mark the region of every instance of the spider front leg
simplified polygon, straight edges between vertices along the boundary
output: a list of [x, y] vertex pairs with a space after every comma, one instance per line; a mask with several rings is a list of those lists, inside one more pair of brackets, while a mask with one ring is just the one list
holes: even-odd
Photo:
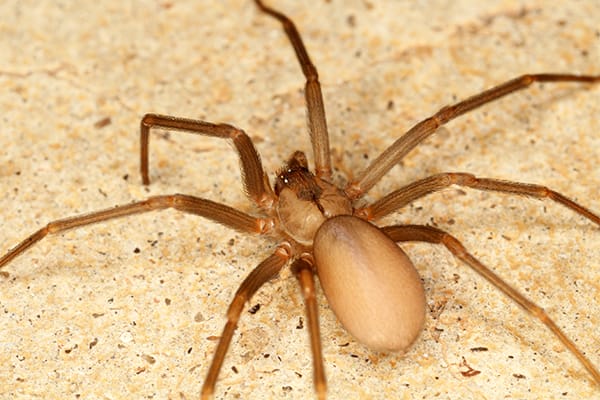
[[259, 9], [277, 20], [282, 24], [286, 34], [292, 45], [303, 73], [306, 79], [305, 90], [305, 97], [307, 108], [307, 115], [309, 130], [315, 161], [315, 171], [317, 176], [326, 180], [330, 180], [332, 171], [331, 167], [329, 139], [325, 111], [322, 93], [317, 70], [310, 58], [299, 33], [292, 20], [282, 13], [267, 6], [260, 0], [254, 0]]
[[269, 209], [275, 200], [275, 196], [265, 173], [259, 156], [249, 136], [243, 131], [227, 124], [215, 124], [198, 120], [153, 114], [145, 114], [140, 123], [141, 161], [140, 166], [143, 183], [146, 185], [150, 183], [148, 171], [149, 137], [150, 129], [156, 127], [175, 131], [179, 131], [224, 139], [232, 139], [234, 145], [239, 154], [241, 165], [243, 184], [245, 192], [250, 199], [260, 208]]
[[389, 226], [381, 228], [383, 232], [396, 242], [417, 241], [444, 245], [453, 255], [465, 263], [494, 286], [518, 304], [531, 316], [543, 323], [582, 364], [594, 379], [596, 385], [600, 386], [600, 372], [575, 344], [562, 331], [558, 326], [546, 313], [543, 309], [531, 301], [497, 275], [468, 252], [456, 238], [444, 231], [430, 226], [416, 225], [406, 225], [402, 226]]
[[52, 221], [28, 237], [0, 258], [0, 269], [49, 234], [59, 233], [67, 230], [121, 217], [152, 211], [173, 208], [188, 213], [201, 216], [242, 232], [265, 234], [272, 228], [272, 221], [268, 219], [256, 218], [231, 207], [205, 199], [181, 194], [152, 196], [145, 200], [68, 218]]
[[593, 83], [600, 82], [600, 75], [550, 74], [531, 74], [518, 77], [450, 106], [443, 107], [431, 117], [419, 122], [398, 139], [380, 155], [353, 181], [348, 183], [345, 192], [352, 199], [359, 198], [372, 188], [391, 168], [402, 160], [404, 156], [425, 139], [434, 133], [440, 127], [450, 121], [472, 110], [510, 94], [528, 88], [533, 82], [572, 82]]

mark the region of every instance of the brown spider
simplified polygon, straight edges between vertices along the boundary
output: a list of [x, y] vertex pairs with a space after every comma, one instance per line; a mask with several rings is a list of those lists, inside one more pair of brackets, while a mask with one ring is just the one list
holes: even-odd
[[[358, 339], [376, 349], [385, 350], [402, 350], [408, 347], [417, 336], [423, 323], [424, 309], [422, 287], [410, 263], [397, 247], [389, 248], [387, 236], [395, 241], [420, 241], [441, 243], [515, 301], [541, 318], [542, 312], [467, 253], [456, 239], [436, 228], [425, 226], [389, 226], [378, 230], [362, 220], [376, 221], [418, 198], [453, 184], [484, 190], [514, 193], [540, 198], [547, 197], [600, 224], [598, 216], [558, 194], [540, 186], [472, 177], [468, 174], [440, 174], [414, 182], [369, 205], [357, 206], [355, 202], [364, 194], [411, 149], [436, 130], [437, 126], [474, 108], [526, 86], [535, 81], [567, 81], [594, 82], [600, 80], [600, 76], [585, 76], [546, 74], [526, 76], [506, 83], [451, 107], [444, 108], [432, 118], [422, 122], [402, 137], [343, 189], [330, 185], [331, 171], [327, 132], [318, 79], [299, 36], [288, 18], [258, 3], [261, 8], [287, 25], [286, 29], [307, 79], [306, 96], [315, 164], [315, 177], [310, 173], [304, 154], [296, 151], [279, 173], [272, 189], [249, 137], [233, 126], [148, 114], [142, 121], [142, 174], [144, 183], [148, 185], [148, 134], [151, 126], [232, 139], [240, 155], [245, 189], [249, 197], [264, 212], [264, 216], [256, 218], [226, 206], [192, 196], [180, 195], [156, 196], [143, 201], [81, 216], [55, 221], [32, 235], [0, 259], [0, 269], [47, 234], [112, 218], [169, 207], [208, 218], [240, 231], [271, 235], [283, 240], [277, 250], [254, 270], [242, 284], [228, 312], [230, 319], [224, 331], [203, 389], [204, 396], [212, 394], [219, 370], [244, 303], [262, 284], [275, 276], [289, 261], [305, 293], [315, 370], [315, 385], [319, 395], [324, 396], [325, 384], [314, 293], [313, 274], [317, 268], [321, 283], [334, 309], [342, 321]], [[354, 264], [361, 266], [384, 265], [387, 279], [349, 274], [341, 282], [327, 276], [338, 268]], [[598, 372], [582, 353], [564, 336], [551, 320], [540, 318], [582, 363], [600, 385]], [[377, 317], [365, 324], [385, 298], [387, 305], [380, 312], [395, 314], [396, 308], [388, 305], [403, 305], [405, 300], [414, 302], [395, 328], [390, 330], [390, 316]], [[388, 282], [394, 282], [393, 263], [404, 268], [412, 291], [407, 299], [395, 292]], [[355, 305], [348, 306], [356, 293], [368, 294], [365, 299], [370, 306], [359, 314]], [[373, 284], [387, 295], [371, 304], [372, 297], [381, 292], [370, 289]], [[415, 322], [409, 332], [396, 335], [406, 324], [407, 319]], [[348, 292], [347, 286], [365, 283], [367, 287]], [[327, 217], [325, 228], [318, 229]], [[313, 249], [312, 243], [314, 236], [318, 238]], [[348, 237], [346, 248], [342, 237]], [[381, 263], [387, 257], [391, 263]]]

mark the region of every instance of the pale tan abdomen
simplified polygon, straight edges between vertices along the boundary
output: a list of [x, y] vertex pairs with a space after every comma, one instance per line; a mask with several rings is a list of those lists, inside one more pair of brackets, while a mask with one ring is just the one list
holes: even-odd
[[412, 344], [422, 330], [425, 314], [425, 296], [420, 277], [406, 254], [390, 239], [373, 225], [356, 217], [350, 216], [339, 216], [327, 220], [319, 229], [314, 240], [314, 258], [321, 285], [332, 309], [342, 324], [358, 341], [375, 350], [382, 351], [404, 351]]

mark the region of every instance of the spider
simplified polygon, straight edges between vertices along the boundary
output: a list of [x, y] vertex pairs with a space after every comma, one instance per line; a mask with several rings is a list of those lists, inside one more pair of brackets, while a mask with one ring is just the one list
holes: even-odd
[[[392, 166], [440, 125], [478, 106], [525, 87], [536, 81], [560, 81], [597, 82], [600, 77], [563, 74], [540, 74], [521, 77], [447, 108], [412, 128], [345, 187], [338, 188], [330, 184], [332, 177], [326, 123], [316, 71], [292, 22], [281, 13], [256, 1], [261, 10], [282, 22], [293, 45], [307, 80], [306, 97], [315, 165], [311, 173], [304, 153], [295, 152], [279, 172], [272, 187], [251, 141], [244, 132], [232, 126], [152, 114], [146, 115], [142, 121], [142, 143], [141, 160], [143, 182], [148, 185], [148, 138], [151, 127], [188, 131], [209, 136], [232, 139], [240, 156], [246, 192], [255, 205], [264, 212], [260, 217], [254, 217], [227, 206], [188, 195], [155, 196], [147, 200], [84, 215], [52, 222], [19, 244], [0, 259], [0, 268], [48, 234], [113, 218], [170, 207], [202, 216], [241, 231], [262, 234], [278, 238], [282, 241], [276, 251], [254, 270], [240, 286], [228, 312], [229, 321], [224, 330], [202, 391], [205, 397], [212, 395], [220, 368], [243, 305], [263, 283], [273, 278], [288, 263], [297, 276], [305, 296], [315, 372], [315, 386], [319, 396], [324, 398], [326, 385], [320, 348], [320, 338], [314, 291], [314, 276], [316, 272], [332, 307], [349, 331], [361, 341], [378, 350], [404, 350], [414, 341], [423, 323], [423, 303], [422, 288], [410, 263], [398, 248], [387, 246], [392, 241], [422, 241], [442, 244], [518, 303], [539, 316], [541, 311], [470, 255], [454, 237], [434, 227], [410, 225], [376, 228], [365, 220], [374, 222], [425, 195], [453, 184], [479, 189], [550, 198], [598, 224], [600, 220], [597, 215], [557, 193], [540, 186], [475, 177], [462, 173], [435, 175], [402, 187], [372, 204], [360, 205], [359, 201]], [[369, 304], [367, 312], [357, 313], [356, 307], [347, 305], [350, 295], [358, 293], [373, 295], [378, 293], [366, 287], [353, 292], [336, 285], [338, 281], [326, 276], [342, 266], [355, 264], [365, 266], [381, 263], [380, 258], [391, 258], [406, 275], [412, 292], [410, 299], [398, 298], [387, 284], [383, 288], [390, 304], [403, 305], [405, 300], [418, 311], [408, 310], [392, 333], [388, 329], [389, 319], [367, 321], [377, 304]], [[597, 370], [551, 320], [543, 320], [592, 375], [596, 382], [600, 383]], [[413, 321], [413, 329], [400, 335], [394, 333], [403, 328], [407, 319]], [[342, 286], [361, 284], [349, 273]], [[377, 285], [386, 283], [366, 275], [361, 281]], [[386, 280], [394, 281], [395, 272], [386, 263]], [[341, 237], [348, 237], [348, 247], [337, 243]], [[373, 262], [353, 262], [363, 256]], [[297, 228], [306, 222], [310, 227]]]

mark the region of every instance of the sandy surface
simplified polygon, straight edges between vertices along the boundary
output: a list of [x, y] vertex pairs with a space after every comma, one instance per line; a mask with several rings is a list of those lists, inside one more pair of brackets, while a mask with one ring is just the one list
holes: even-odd
[[[138, 170], [138, 124], [143, 113], [152, 112], [227, 122], [245, 129], [256, 143], [268, 171], [274, 172], [293, 149], [308, 150], [301, 74], [279, 24], [258, 13], [251, 1], [89, 1], [64, 3], [7, 0], [0, 5], [0, 254], [51, 220], [160, 194], [185, 192], [251, 210], [241, 190], [236, 156], [227, 143], [176, 133], [155, 133], [151, 142], [151, 186], [142, 187]], [[198, 218], [167, 210], [114, 221], [49, 237], [5, 268], [11, 277], [0, 279], [0, 398], [196, 399], [223, 324], [225, 309], [240, 281], [275, 245], [260, 237], [247, 237]], [[418, 9], [399, 1], [317, 1], [310, 7], [295, 1], [272, 1], [296, 20], [322, 79], [336, 168], [342, 173], [360, 170], [408, 127], [443, 106], [525, 72], [559, 72], [600, 73], [600, 6], [591, 2], [567, 2], [549, 7], [545, 1], [419, 2]], [[320, 294], [324, 353], [331, 399], [493, 399], [590, 398], [599, 394], [583, 368], [539, 322], [533, 320], [440, 247], [412, 245], [406, 247], [425, 281], [429, 307], [425, 330], [415, 347], [405, 356], [375, 354], [358, 344], [340, 327]], [[600, 367], [600, 231], [594, 224], [553, 203], [454, 188], [421, 200], [384, 222], [434, 224], [455, 234], [475, 255], [543, 307], [588, 356]], [[414, 179], [442, 171], [469, 171], [478, 175], [544, 184], [600, 212], [600, 88], [560, 84], [539, 86], [458, 120], [414, 151], [369, 193], [372, 200]], [[217, 386], [217, 398], [263, 399], [268, 398], [304, 399], [312, 395], [311, 357], [305, 328], [298, 328], [304, 309], [294, 278], [285, 273], [282, 279], [266, 286], [247, 306], [262, 305], [256, 314], [245, 312]]]

